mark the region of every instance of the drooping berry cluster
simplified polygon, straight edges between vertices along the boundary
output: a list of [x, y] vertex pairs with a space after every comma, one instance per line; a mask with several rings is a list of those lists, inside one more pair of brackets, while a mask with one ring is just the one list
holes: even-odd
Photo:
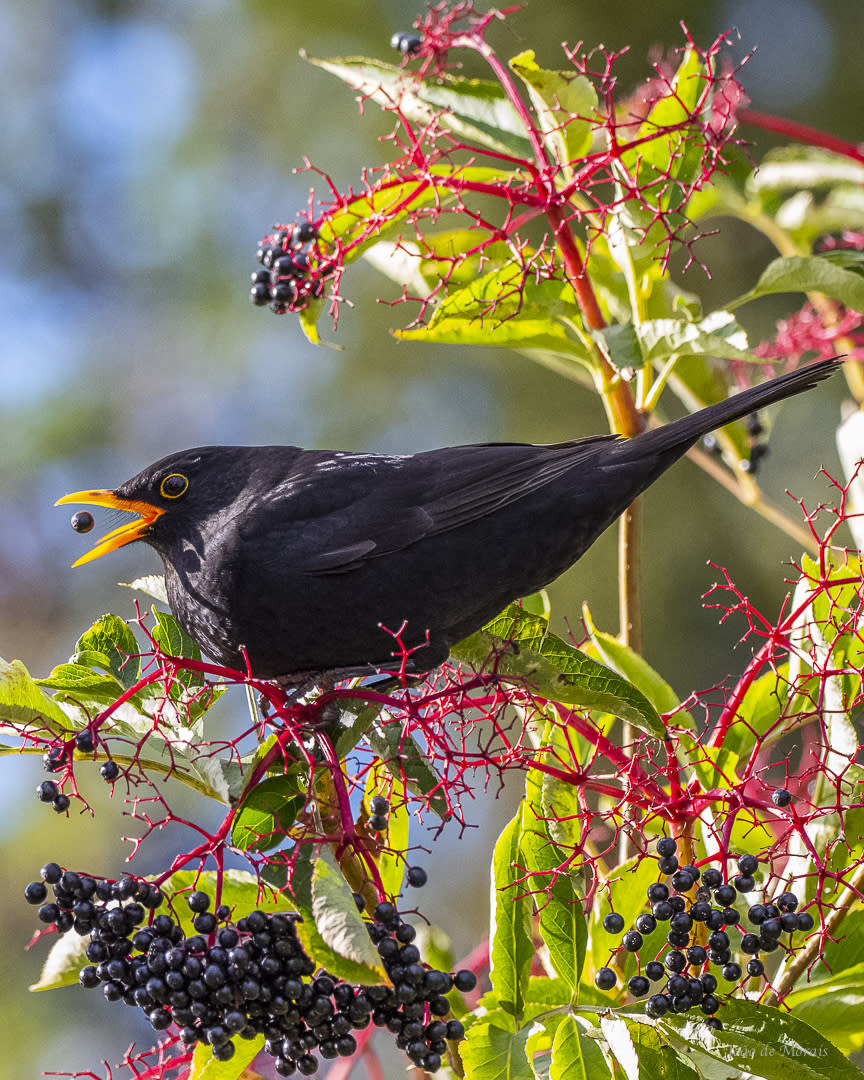
[[[639, 953], [645, 937], [655, 932], [659, 924], [669, 922], [665, 955], [648, 961], [628, 982], [628, 990], [635, 999], [646, 996], [652, 984], [667, 980], [647, 1001], [646, 1013], [655, 1019], [670, 1011], [682, 1013], [697, 1007], [707, 1018], [705, 1022], [715, 1029], [722, 1029], [722, 1022], [714, 1015], [721, 1006], [716, 993], [719, 979], [708, 968], [716, 965], [724, 982], [737, 983], [743, 976], [742, 964], [733, 958], [727, 927], [741, 927], [741, 912], [734, 906], [736, 899], [756, 889], [754, 875], [760, 866], [756, 857], [746, 853], [737, 858], [738, 874], [725, 883], [721, 872], [712, 866], [702, 871], [691, 865], [679, 865], [676, 840], [664, 836], [657, 841], [658, 869], [671, 880], [652, 884], [646, 891], [651, 910], [636, 917], [633, 928], [624, 934], [620, 945], [626, 952]], [[762, 977], [765, 969], [759, 955], [777, 950], [782, 934], [813, 929], [814, 921], [809, 913], [796, 911], [799, 901], [796, 895], [788, 891], [769, 903], [751, 905], [746, 919], [759, 933], [744, 932], [739, 946], [742, 953], [751, 956], [745, 968], [749, 977]], [[597, 988], [610, 991], [617, 983], [617, 974], [611, 967], [600, 968], [594, 977]], [[603, 919], [604, 930], [617, 935], [625, 928], [623, 916], [613, 911]]]
[[277, 314], [303, 309], [310, 299], [323, 295], [323, 282], [332, 268], [326, 264], [313, 267], [310, 263], [308, 247], [317, 237], [318, 231], [315, 225], [307, 221], [296, 224], [292, 231], [278, 230], [257, 250], [257, 258], [264, 268], [251, 274], [250, 300], [256, 306], [267, 306]]
[[265, 1036], [265, 1051], [273, 1056], [278, 1075], [311, 1075], [319, 1068], [315, 1050], [325, 1059], [352, 1055], [358, 1047], [352, 1032], [373, 1025], [387, 1027], [414, 1063], [433, 1073], [440, 1067], [447, 1040], [461, 1039], [465, 1032], [459, 1021], [439, 1019], [450, 1011], [445, 993], [454, 987], [465, 992], [476, 984], [476, 976], [465, 970], [451, 974], [424, 967], [413, 941], [417, 931], [399, 917], [391, 903], [379, 903], [367, 928], [394, 985], [354, 986], [323, 973], [312, 979], [316, 968], [296, 937], [296, 914], [253, 912], [231, 923], [231, 909], [222, 904], [212, 913], [210, 896], [199, 890], [186, 897], [196, 934], [188, 937], [169, 913], [154, 914], [166, 899], [155, 885], [129, 876], [111, 883], [48, 863], [24, 891], [27, 902], [39, 906], [38, 917], [44, 924], [91, 937], [85, 951], [89, 962], [78, 974], [81, 986], [101, 989], [106, 999], [141, 1008], [156, 1031], [177, 1027], [182, 1043], [209, 1045], [216, 1060], [229, 1060], [235, 1053], [234, 1039]]

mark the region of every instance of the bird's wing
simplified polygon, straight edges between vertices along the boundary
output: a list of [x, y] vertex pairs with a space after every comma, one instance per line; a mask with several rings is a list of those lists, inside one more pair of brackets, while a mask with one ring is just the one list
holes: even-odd
[[302, 480], [288, 480], [267, 498], [271, 540], [276, 540], [271, 526], [278, 520], [296, 569], [308, 574], [329, 574], [349, 571], [376, 557], [392, 553], [428, 537], [444, 533], [491, 514], [538, 490], [579, 465], [618, 437], [613, 435], [548, 445], [490, 444], [447, 448], [405, 457], [390, 458], [343, 454], [306, 459], [314, 471], [304, 473]]

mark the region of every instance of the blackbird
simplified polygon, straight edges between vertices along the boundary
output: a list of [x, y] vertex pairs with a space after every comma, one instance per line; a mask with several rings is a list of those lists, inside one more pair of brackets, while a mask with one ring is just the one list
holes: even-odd
[[141, 516], [111, 532], [73, 565], [79, 565], [136, 540], [146, 541], [163, 559], [169, 605], [180, 623], [214, 661], [237, 669], [247, 664], [254, 675], [300, 685], [325, 672], [386, 669], [410, 649], [409, 669], [420, 674], [445, 661], [453, 644], [478, 629], [512, 600], [541, 589], [574, 563], [629, 504], [707, 432], [775, 402], [809, 389], [835, 372], [841, 363], [830, 359], [790, 372], [681, 419], [626, 440], [613, 433], [553, 444], [496, 443], [449, 447], [405, 456], [302, 449], [294, 446], [214, 446], [194, 448], [166, 456], [114, 490], [79, 491], [59, 499], [131, 511]]

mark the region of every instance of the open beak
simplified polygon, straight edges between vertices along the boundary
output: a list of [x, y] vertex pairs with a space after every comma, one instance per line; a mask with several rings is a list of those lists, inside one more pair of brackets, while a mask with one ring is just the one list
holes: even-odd
[[102, 538], [98, 544], [71, 565], [76, 567], [90, 561], [137, 540], [144, 539], [152, 525], [164, 510], [145, 501], [122, 498], [110, 490], [104, 489], [95, 489], [68, 494], [56, 501], [55, 505], [75, 503], [82, 503], [137, 513], [140, 517], [115, 529]]

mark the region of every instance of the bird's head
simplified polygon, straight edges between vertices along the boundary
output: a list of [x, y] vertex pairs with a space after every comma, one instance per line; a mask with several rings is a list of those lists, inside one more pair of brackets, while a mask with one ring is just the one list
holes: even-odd
[[252, 464], [250, 453], [254, 448], [216, 446], [195, 448], [170, 455], [149, 466], [115, 489], [96, 489], [80, 491], [62, 496], [55, 505], [80, 503], [136, 513], [138, 517], [112, 530], [72, 565], [79, 566], [135, 541], [143, 540], [159, 551], [167, 551], [173, 541], [194, 535], [201, 525], [233, 503], [248, 483]]

